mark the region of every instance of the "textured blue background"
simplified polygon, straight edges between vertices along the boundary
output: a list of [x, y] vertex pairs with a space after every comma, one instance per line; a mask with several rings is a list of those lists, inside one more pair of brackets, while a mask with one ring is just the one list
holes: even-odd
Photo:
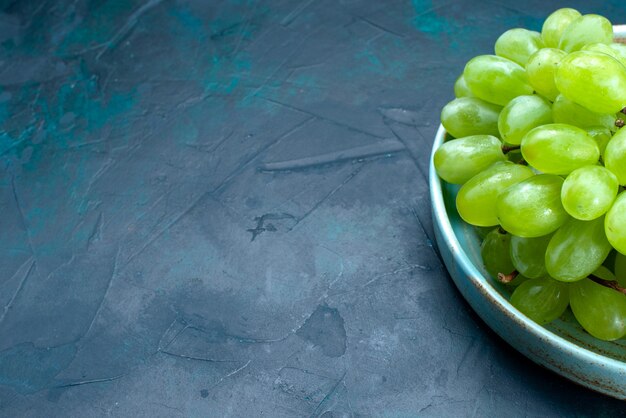
[[614, 416], [625, 413], [623, 404], [574, 385], [524, 359], [486, 328], [459, 296], [434, 249], [426, 177], [429, 151], [442, 105], [452, 98], [452, 84], [469, 57], [490, 52], [497, 36], [511, 26], [539, 29], [545, 15], [565, 5], [623, 20], [624, 2], [606, 1], [592, 9], [585, 1], [359, 1], [355, 0], [211, 1], [1, 1], [0, 31], [0, 415], [5, 416], [396, 416]]

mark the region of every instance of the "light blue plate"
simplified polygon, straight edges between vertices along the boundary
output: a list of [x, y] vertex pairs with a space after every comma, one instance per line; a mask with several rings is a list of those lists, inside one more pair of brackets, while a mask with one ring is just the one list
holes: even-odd
[[480, 254], [480, 241], [472, 227], [462, 221], [456, 210], [455, 200], [458, 187], [441, 181], [436, 174], [432, 159], [435, 151], [443, 142], [445, 131], [441, 125], [435, 139], [431, 156], [429, 175], [433, 220], [437, 244], [447, 268], [458, 289], [476, 312], [495, 332], [520, 352], [535, 362], [575, 382], [592, 389], [617, 398], [626, 400], [626, 341], [604, 342], [593, 338], [580, 327], [569, 310], [561, 318], [546, 326], [537, 325], [509, 303], [510, 290], [490, 277], [482, 265]]

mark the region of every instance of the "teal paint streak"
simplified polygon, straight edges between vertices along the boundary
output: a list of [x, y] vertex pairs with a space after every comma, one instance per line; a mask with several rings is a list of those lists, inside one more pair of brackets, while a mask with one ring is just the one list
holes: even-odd
[[455, 23], [450, 21], [446, 18], [438, 15], [433, 11], [430, 10], [433, 8], [432, 0], [412, 0], [411, 3], [413, 7], [415, 14], [411, 19], [413, 26], [421, 32], [430, 35], [430, 36], [437, 35], [448, 32], [452, 26], [450, 25]]

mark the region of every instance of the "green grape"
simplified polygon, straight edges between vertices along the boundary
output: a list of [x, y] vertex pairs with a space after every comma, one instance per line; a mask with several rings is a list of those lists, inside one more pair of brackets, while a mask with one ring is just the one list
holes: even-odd
[[454, 93], [456, 98], [467, 97], [472, 97], [474, 96], [469, 89], [462, 74], [457, 79], [454, 84]]
[[510, 249], [510, 257], [515, 268], [518, 272], [527, 277], [533, 279], [544, 277], [548, 274], [545, 265], [545, 252], [552, 235], [550, 234], [544, 236], [532, 238], [527, 238], [515, 236], [511, 236]]
[[607, 54], [591, 51], [579, 51], [567, 55], [561, 60], [555, 75], [555, 82], [558, 89], [564, 96], [594, 112], [604, 114], [613, 114], [619, 112], [626, 104], [626, 68], [618, 61]]
[[495, 55], [506, 58], [519, 64], [524, 67], [528, 59], [535, 52], [544, 47], [540, 33], [520, 28], [516, 28], [505, 31], [498, 39], [495, 44]]
[[561, 316], [566, 309], [569, 303], [569, 296], [568, 285], [549, 278], [540, 278], [527, 280], [517, 287], [511, 296], [511, 304], [528, 317], [534, 321], [541, 325], [548, 323]]
[[567, 282], [577, 281], [589, 275], [601, 265], [611, 250], [611, 246], [604, 233], [604, 218], [601, 217], [590, 221], [583, 221], [571, 218], [560, 227], [551, 239], [546, 250], [545, 261], [548, 274], [555, 279]]
[[502, 108], [498, 106], [474, 97], [461, 97], [450, 102], [443, 107], [441, 114], [441, 120], [442, 124], [449, 134], [457, 138], [475, 135], [489, 135], [498, 136], [499, 134], [497, 123], [499, 114]]
[[505, 160], [506, 158], [502, 151], [502, 144], [498, 138], [488, 135], [475, 135], [451, 140], [444, 143], [436, 150], [434, 157], [434, 165], [439, 176], [444, 180], [450, 183], [457, 184], [462, 184], [497, 161]]
[[597, 144], [601, 155], [602, 159], [604, 159], [604, 154], [606, 146], [612, 137], [611, 131], [604, 127], [598, 126], [594, 126], [596, 127], [591, 127], [586, 129], [589, 136], [593, 138]]
[[495, 163], [485, 170], [473, 177], [462, 186], [457, 194], [456, 203], [457, 209], [459, 214], [463, 220], [472, 225], [479, 226], [494, 226], [498, 224], [496, 209], [496, 202], [500, 192], [510, 186], [534, 175], [533, 171], [528, 167], [506, 161]]
[[597, 143], [583, 129], [565, 124], [548, 124], [533, 129], [524, 136], [521, 143], [522, 154], [529, 164], [541, 172], [552, 174], [567, 174], [580, 167], [597, 163], [599, 156], [599, 151]]
[[554, 80], [554, 76], [559, 63], [567, 54], [563, 51], [552, 48], [544, 48], [539, 50], [529, 57], [526, 67], [527, 76], [530, 84], [538, 93], [544, 96], [551, 101], [555, 100], [559, 93]]
[[491, 226], [487, 227], [475, 226], [474, 229], [475, 230], [478, 237], [482, 240], [494, 229]]
[[587, 166], [579, 168], [570, 173], [565, 180], [561, 192], [561, 198], [563, 206], [568, 213], [573, 217], [580, 220], [590, 220], [595, 219], [603, 215], [608, 211], [616, 197], [618, 192], [619, 186], [617, 179], [613, 173], [601, 166]]
[[611, 130], [615, 128], [615, 116], [611, 114], [601, 114], [593, 112], [559, 94], [555, 100], [552, 107], [552, 116], [555, 123], [563, 123], [586, 129], [593, 126], [601, 126]]
[[606, 146], [603, 157], [606, 168], [616, 175], [620, 185], [626, 185], [626, 129], [621, 129], [609, 141]]
[[541, 125], [552, 123], [552, 111], [549, 103], [545, 100], [535, 95], [523, 95], [513, 99], [501, 110], [498, 120], [498, 127], [502, 140], [510, 144], [519, 145], [524, 135], [532, 129]]
[[584, 279], [570, 285], [569, 291], [570, 303], [571, 308], [574, 315], [583, 328], [590, 334], [599, 339], [610, 341], [618, 339], [622, 337], [626, 334], [626, 296], [614, 290], [596, 283], [589, 279]]
[[620, 253], [616, 253], [614, 267], [615, 278], [622, 287], [626, 287], [626, 256]]
[[605, 220], [605, 233], [608, 240], [613, 247], [622, 254], [626, 255], [626, 192], [620, 193], [607, 213]]
[[493, 55], [481, 55], [472, 59], [466, 64], [463, 75], [467, 85], [474, 95], [486, 101], [503, 106], [507, 104], [513, 98], [520, 95], [528, 95], [533, 93], [533, 89], [528, 83], [526, 73], [523, 68], [514, 62], [507, 59]]
[[531, 279], [521, 274], [517, 274], [510, 282], [505, 283], [506, 285], [514, 288], [519, 286], [523, 283]]
[[556, 48], [558, 47], [561, 36], [564, 30], [575, 20], [582, 16], [577, 10], [570, 8], [563, 8], [557, 10], [547, 17], [543, 25], [541, 33], [544, 43], [547, 47]]
[[557, 229], [567, 220], [568, 216], [561, 204], [560, 193], [563, 180], [560, 176], [548, 174], [540, 174], [526, 179], [507, 188], [497, 196], [496, 212], [498, 221], [503, 228], [512, 234], [521, 237], [538, 237], [549, 234]]
[[559, 48], [567, 52], [571, 52], [578, 51], [587, 44], [598, 43], [610, 44], [613, 40], [613, 28], [611, 22], [603, 16], [592, 14], [588, 14], [577, 18], [568, 25], [562, 33], [559, 43]]
[[621, 44], [617, 43], [608, 44], [600, 43], [595, 43], [584, 46], [581, 50], [586, 51], [593, 51], [607, 54], [619, 61], [622, 65], [626, 65], [626, 45]]
[[601, 279], [608, 281], [615, 281], [616, 279], [615, 275], [608, 268], [603, 265], [600, 265], [592, 274], [592, 275]]
[[514, 267], [511, 261], [510, 254], [510, 245], [511, 235], [505, 232], [500, 230], [500, 228], [495, 228], [486, 236], [481, 245], [481, 254], [484, 265], [488, 273], [494, 278], [498, 276], [498, 273], [508, 274], [514, 271]]

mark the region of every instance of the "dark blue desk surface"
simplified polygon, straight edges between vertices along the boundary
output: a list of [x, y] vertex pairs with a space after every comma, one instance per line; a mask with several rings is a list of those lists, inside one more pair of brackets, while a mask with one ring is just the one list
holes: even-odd
[[[467, 58], [490, 51], [499, 33], [513, 26], [539, 29], [545, 15], [567, 3], [544, 1], [370, 1], [334, 0], [93, 2], [2, 1], [0, 34], [0, 416], [382, 416], [614, 416], [626, 411], [623, 404], [576, 386], [526, 360], [486, 328], [459, 295], [434, 249], [426, 175], [428, 157], [441, 106], [452, 97], [452, 84]], [[624, 2], [611, 1], [592, 9], [579, 0], [566, 5], [623, 19]]]

